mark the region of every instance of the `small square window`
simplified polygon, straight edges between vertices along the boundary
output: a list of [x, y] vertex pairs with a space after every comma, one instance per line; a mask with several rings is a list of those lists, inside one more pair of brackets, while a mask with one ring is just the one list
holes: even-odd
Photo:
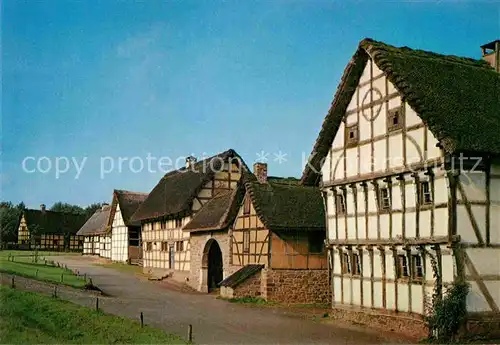
[[146, 245], [146, 251], [152, 251], [152, 242], [147, 242]]
[[419, 255], [412, 255], [412, 278], [415, 279], [419, 279], [423, 278], [423, 270], [422, 257]]
[[178, 228], [182, 227], [182, 219], [176, 219], [175, 222], [175, 227]]
[[346, 208], [345, 199], [343, 194], [337, 194], [336, 197], [336, 208], [337, 214], [341, 215], [346, 213]]
[[176, 244], [176, 250], [177, 252], [184, 251], [184, 241], [177, 241]]
[[397, 258], [397, 264], [396, 268], [397, 272], [397, 278], [408, 278], [409, 276], [407, 261], [407, 259], [406, 255], [398, 255]]
[[383, 210], [387, 210], [391, 208], [391, 202], [389, 190], [388, 188], [381, 188], [379, 191], [379, 196], [380, 208]]
[[168, 242], [161, 242], [161, 251], [168, 251]]
[[357, 124], [354, 125], [346, 126], [346, 136], [345, 145], [348, 146], [356, 146], [359, 140], [359, 128]]
[[392, 131], [397, 130], [402, 128], [403, 124], [402, 114], [401, 109], [399, 106], [398, 108], [392, 109], [388, 111], [387, 116], [387, 127], [388, 131]]
[[427, 181], [422, 181], [420, 184], [420, 190], [421, 204], [431, 204], [432, 202], [432, 195], [430, 187], [430, 183]]

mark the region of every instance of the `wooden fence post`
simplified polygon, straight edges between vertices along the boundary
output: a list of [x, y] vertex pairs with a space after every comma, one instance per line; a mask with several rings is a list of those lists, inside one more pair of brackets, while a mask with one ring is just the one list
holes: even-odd
[[57, 298], [57, 287], [55, 284], [54, 289], [53, 297], [56, 298]]
[[37, 279], [38, 275], [39, 269], [36, 269], [35, 276]]
[[96, 311], [99, 311], [99, 299], [100, 298], [96, 297]]
[[12, 276], [11, 285], [12, 288], [15, 288], [15, 280], [14, 276]]
[[192, 343], [192, 326], [190, 323], [188, 326], [187, 341], [190, 343]]
[[141, 312], [140, 315], [141, 328], [145, 327], [144, 326], [144, 323], [143, 312]]
[[61, 283], [62, 283], [64, 279], [64, 275], [62, 272], [61, 274]]

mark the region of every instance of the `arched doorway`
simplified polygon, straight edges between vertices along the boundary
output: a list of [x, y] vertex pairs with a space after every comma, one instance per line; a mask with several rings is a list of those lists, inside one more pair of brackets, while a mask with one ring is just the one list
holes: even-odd
[[206, 285], [208, 292], [209, 292], [219, 287], [216, 285], [223, 280], [223, 270], [222, 253], [219, 245], [216, 240], [211, 239], [206, 243], [203, 258], [204, 264], [203, 266], [207, 268], [207, 276]]

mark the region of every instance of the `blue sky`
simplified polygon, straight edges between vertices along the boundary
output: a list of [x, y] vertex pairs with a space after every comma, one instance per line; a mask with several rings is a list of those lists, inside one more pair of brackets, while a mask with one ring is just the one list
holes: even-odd
[[[479, 58], [481, 44], [500, 38], [500, 4], [493, 2], [407, 2], [273, 1], [260, 2], [152, 1], [141, 3], [108, 0], [82, 1], [31, 1], [11, 0], [2, 2], [2, 200], [23, 201], [30, 207], [61, 201], [83, 205], [110, 200], [113, 188], [148, 192], [164, 174], [160, 171], [135, 173], [147, 156], [176, 158], [192, 154], [199, 157], [234, 148], [250, 166], [262, 151], [269, 154], [269, 174], [279, 176], [300, 176], [303, 160], [310, 152], [343, 71], [361, 39], [369, 37], [395, 45]], [[55, 157], [74, 158], [79, 164], [86, 159], [78, 178], [75, 166], [56, 177]], [[49, 159], [53, 168], [46, 173], [23, 171], [22, 162], [27, 157], [34, 157], [25, 164], [29, 171], [36, 169], [36, 160], [43, 156], [41, 168], [46, 170]], [[107, 157], [108, 167], [112, 160], [116, 169], [101, 176], [101, 157]], [[122, 172], [118, 171], [118, 157], [136, 158], [131, 170], [128, 161], [123, 161]], [[287, 162], [278, 163], [274, 158], [281, 150]]]

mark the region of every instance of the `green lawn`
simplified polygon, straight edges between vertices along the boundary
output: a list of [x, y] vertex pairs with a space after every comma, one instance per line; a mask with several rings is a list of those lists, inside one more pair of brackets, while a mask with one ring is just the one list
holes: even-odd
[[[78, 277], [69, 270], [57, 266], [45, 265], [45, 261], [42, 259], [49, 253], [52, 257], [52, 253], [48, 252], [39, 252], [39, 256], [37, 264], [33, 261], [34, 256], [30, 256], [32, 253], [28, 251], [0, 251], [0, 271], [3, 272], [54, 283], [59, 283], [79, 288], [85, 287], [85, 282], [84, 277]], [[9, 260], [9, 254], [14, 256], [14, 261]]]
[[[12, 255], [21, 258], [27, 257], [34, 256], [35, 252], [34, 250], [0, 250], [0, 259], [6, 258], [10, 255]], [[38, 251], [38, 255], [43, 257], [54, 256], [66, 256], [70, 255], [75, 256], [79, 256], [83, 255], [79, 252], [65, 252], [43, 251]]]
[[166, 333], [161, 330], [146, 326], [142, 329], [139, 323], [131, 320], [106, 314], [68, 302], [37, 294], [20, 291], [6, 287], [0, 285], [0, 343], [43, 344], [68, 343], [77, 344], [112, 344], [116, 343], [165, 344], [186, 344], [180, 338]]
[[108, 268], [114, 269], [121, 272], [134, 274], [143, 275], [143, 268], [140, 266], [134, 265], [130, 265], [123, 263], [115, 262], [111, 262], [113, 263], [97, 263], [93, 265], [98, 266], [100, 266]]

